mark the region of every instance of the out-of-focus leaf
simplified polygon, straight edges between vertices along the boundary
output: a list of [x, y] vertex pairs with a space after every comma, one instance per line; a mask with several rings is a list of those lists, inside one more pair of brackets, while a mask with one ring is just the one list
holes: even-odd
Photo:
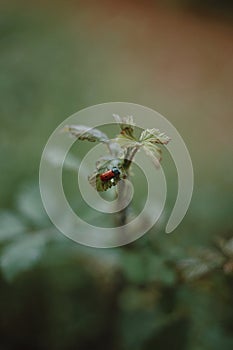
[[3, 241], [8, 240], [17, 236], [25, 232], [26, 228], [26, 226], [23, 222], [19, 217], [12, 213], [7, 211], [2, 211], [4, 212], [0, 212], [0, 242]]
[[220, 246], [224, 254], [230, 257], [233, 257], [233, 238], [232, 238], [228, 240], [223, 240], [220, 242]]
[[170, 267], [166, 265], [165, 259], [161, 256], [155, 255], [149, 253], [140, 255], [136, 253], [131, 252], [123, 255], [122, 260], [122, 269], [126, 277], [130, 282], [137, 283], [153, 283], [155, 282], [170, 286], [175, 283], [176, 276], [175, 272]]
[[40, 195], [38, 184], [34, 183], [31, 183], [27, 185], [24, 185], [21, 189], [19, 193], [16, 197], [16, 204], [19, 211], [23, 216], [23, 217], [28, 219], [32, 223], [39, 227], [42, 226], [42, 227], [47, 226], [49, 221], [46, 213], [43, 207]]
[[167, 143], [171, 140], [170, 139], [166, 134], [159, 131], [161, 130], [158, 129], [152, 128], [154, 129], [147, 129], [145, 130], [141, 133], [139, 141], [142, 142], [148, 142], [148, 141], [153, 144], [157, 143], [158, 144], [169, 144]]
[[143, 257], [136, 253], [130, 252], [131, 253], [124, 254], [122, 257], [122, 268], [123, 272], [128, 280], [131, 282], [136, 283], [141, 283], [145, 282], [147, 278], [146, 273], [146, 269], [145, 262], [143, 258]]
[[233, 348], [233, 339], [231, 335], [221, 329], [218, 324], [216, 324], [212, 326], [207, 328], [205, 332], [205, 336], [202, 339], [203, 345], [203, 349], [214, 350], [224, 349], [225, 350], [229, 350]]
[[176, 279], [175, 271], [173, 270], [168, 266], [167, 267], [165, 259], [163, 256], [155, 255], [151, 255], [151, 253], [148, 257], [147, 267], [148, 281], [161, 283], [164, 285], [170, 286], [174, 284]]
[[180, 267], [184, 277], [187, 279], [193, 279], [198, 278], [218, 267], [224, 262], [224, 258], [220, 253], [207, 249], [203, 249], [195, 254], [192, 258], [185, 259], [178, 264], [179, 268]]
[[109, 139], [106, 134], [101, 131], [97, 129], [81, 125], [68, 125], [64, 127], [62, 131], [67, 132], [74, 136], [80, 140], [87, 140], [91, 142], [97, 142], [95, 141], [103, 142], [107, 142], [110, 140]]
[[[148, 339], [156, 332], [157, 326], [157, 319], [154, 311], [150, 310], [151, 311], [141, 310], [140, 311], [124, 313], [121, 322], [121, 335], [123, 339], [124, 350], [138, 350], [143, 349], [143, 346]], [[159, 317], [158, 320], [159, 322]]]
[[223, 269], [226, 274], [230, 274], [233, 273], [233, 259], [228, 260], [223, 266]]
[[33, 267], [37, 263], [41, 256], [44, 250], [46, 244], [51, 237], [49, 233], [45, 232], [43, 233], [32, 234], [30, 235], [26, 235], [20, 239], [13, 243], [9, 245], [3, 250], [0, 262], [1, 264], [1, 268], [5, 277], [9, 280], [11, 280], [20, 273], [29, 269]]
[[76, 157], [69, 153], [67, 155], [63, 164], [62, 165], [63, 158], [63, 151], [62, 151], [57, 148], [52, 150], [48, 153], [46, 153], [46, 157], [47, 161], [56, 167], [61, 166], [61, 164], [65, 169], [70, 170], [77, 170], [80, 164], [80, 160], [76, 158]]
[[[149, 309], [145, 308], [136, 310], [128, 309], [123, 310], [121, 315], [120, 330], [120, 334], [122, 338], [123, 348], [121, 349], [128, 350], [133, 350], [150, 349], [146, 345], [149, 340], [157, 334], [158, 334], [161, 329], [175, 321], [179, 317], [176, 315], [167, 315], [163, 313], [157, 308], [154, 306]], [[135, 293], [130, 296], [136, 298]]]
[[159, 292], [158, 292], [153, 288], [149, 288], [141, 290], [142, 289], [135, 288], [135, 286], [131, 287], [129, 287], [125, 288], [120, 297], [120, 308], [124, 310], [128, 310], [130, 311], [143, 309], [147, 310], [151, 310], [157, 301], [159, 297]]

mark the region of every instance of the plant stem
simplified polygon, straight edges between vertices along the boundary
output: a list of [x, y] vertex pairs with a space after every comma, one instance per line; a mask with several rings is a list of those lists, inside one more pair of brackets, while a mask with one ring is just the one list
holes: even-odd
[[[126, 183], [122, 179], [117, 185], [118, 192], [117, 207], [118, 208], [124, 207], [124, 209], [120, 210], [117, 214], [117, 225], [120, 226], [124, 226], [127, 222], [128, 215], [130, 208], [130, 204], [125, 207], [124, 202], [127, 198], [127, 193], [128, 189]], [[139, 150], [140, 146], [138, 145], [128, 149], [123, 163], [123, 166], [127, 174], [128, 177], [129, 175], [129, 171], [131, 164], [132, 166], [132, 161], [137, 151]]]
[[138, 145], [127, 149], [127, 151], [123, 164], [124, 169], [127, 171], [128, 174], [128, 171], [132, 163], [132, 161], [137, 151], [139, 150], [140, 146]]
[[[127, 187], [124, 181], [120, 181], [117, 185], [118, 194], [117, 203], [117, 209], [122, 208], [120, 207], [124, 206], [125, 196], [127, 190], [126, 186]], [[127, 220], [129, 207], [131, 205], [129, 205], [125, 207], [117, 213], [117, 224], [118, 226], [122, 226], [126, 224]]]

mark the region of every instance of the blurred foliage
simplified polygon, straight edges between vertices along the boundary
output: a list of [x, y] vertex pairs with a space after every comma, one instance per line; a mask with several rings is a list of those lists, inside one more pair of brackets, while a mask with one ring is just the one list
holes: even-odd
[[[0, 112], [1, 120], [0, 137], [1, 187], [0, 206], [0, 350], [77, 350], [138, 350], [164, 349], [183, 350], [231, 350], [233, 346], [233, 321], [232, 304], [233, 276], [232, 199], [231, 136], [231, 121], [227, 107], [232, 107], [229, 91], [232, 83], [231, 54], [227, 43], [232, 30], [222, 22], [213, 25], [201, 16], [193, 25], [193, 17], [175, 17], [141, 7], [128, 3], [128, 10], [117, 9], [116, 4], [108, 10], [98, 4], [93, 7], [81, 1], [69, 9], [65, 2], [36, 5], [29, 1], [16, 2], [12, 1], [0, 6], [0, 81], [1, 97]], [[168, 115], [184, 137], [193, 159], [196, 185], [191, 206], [184, 220], [173, 235], [164, 235], [163, 226], [175, 200], [176, 176], [170, 156], [165, 152], [163, 162], [168, 184], [168, 203], [160, 223], [139, 240], [125, 247], [105, 250], [80, 246], [65, 238], [50, 222], [42, 206], [38, 185], [38, 166], [44, 145], [52, 131], [68, 115], [86, 106], [110, 100], [133, 101], [159, 109]], [[73, 171], [77, 166], [77, 157], [69, 155], [66, 160], [66, 194], [73, 193]], [[135, 168], [135, 207], [142, 205], [145, 186], [141, 184], [141, 175]], [[80, 206], [79, 198], [76, 194], [71, 201], [82, 213], [100, 225], [103, 220], [97, 216], [93, 217], [85, 207]], [[199, 1], [166, 1], [190, 8], [209, 8]], [[231, 6], [228, 1], [214, 2], [210, 4], [218, 14], [225, 8], [230, 15]], [[52, 153], [50, 161], [59, 165], [59, 149], [55, 157]], [[193, 63], [197, 69], [191, 70], [189, 64], [189, 49]], [[173, 43], [175, 38], [184, 36], [187, 28], [187, 38]], [[154, 29], [151, 22], [159, 26]], [[152, 15], [152, 22], [146, 21]], [[197, 28], [203, 25], [203, 32]]]
[[42, 207], [38, 205], [38, 190], [36, 182], [31, 182], [16, 192], [15, 210], [10, 212], [1, 211], [1, 257], [0, 262], [2, 274], [1, 279], [1, 313], [0, 322], [3, 335], [1, 339], [3, 349], [30, 348], [36, 342], [37, 349], [88, 349], [92, 347], [103, 349], [148, 349], [155, 347], [182, 349], [219, 349], [220, 346], [227, 350], [232, 348], [233, 340], [231, 336], [232, 314], [229, 304], [232, 296], [233, 252], [232, 237], [216, 237], [211, 246], [187, 249], [178, 235], [163, 237], [164, 233], [154, 235], [153, 231], [129, 246], [107, 250], [82, 247], [65, 238], [50, 224]]

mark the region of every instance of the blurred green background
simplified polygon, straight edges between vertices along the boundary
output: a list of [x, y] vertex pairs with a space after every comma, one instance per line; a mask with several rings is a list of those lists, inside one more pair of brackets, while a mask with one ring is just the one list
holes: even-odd
[[[233, 49], [232, 2], [178, 0], [154, 1], [40, 1], [0, 1], [0, 83], [1, 93], [0, 116], [1, 120], [0, 137], [1, 188], [0, 199], [0, 349], [67, 350], [79, 349], [122, 350], [172, 349], [177, 350], [229, 350], [233, 348], [233, 322], [232, 301], [233, 279], [232, 190], [233, 169], [232, 165]], [[125, 101], [144, 105], [156, 110], [168, 118], [181, 134], [191, 154], [195, 176], [195, 186], [191, 205], [184, 220], [172, 235], [164, 234], [165, 222], [175, 201], [177, 176], [172, 161], [164, 152], [164, 166], [167, 177], [169, 194], [164, 221], [139, 240], [127, 246], [108, 250], [83, 247], [65, 238], [51, 224], [41, 204], [38, 185], [39, 161], [45, 144], [52, 131], [68, 116], [85, 107], [109, 101]], [[136, 198], [140, 201], [140, 191]]]

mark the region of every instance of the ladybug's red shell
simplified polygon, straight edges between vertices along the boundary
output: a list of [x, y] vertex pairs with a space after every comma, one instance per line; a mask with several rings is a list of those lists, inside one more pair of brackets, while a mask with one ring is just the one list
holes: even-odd
[[100, 175], [101, 182], [102, 181], [108, 181], [113, 178], [115, 177], [115, 175], [113, 171], [111, 170], [109, 170], [105, 172]]
[[117, 167], [113, 167], [112, 169], [105, 172], [100, 175], [101, 182], [102, 181], [108, 181], [114, 178], [118, 178], [120, 175], [120, 171]]

